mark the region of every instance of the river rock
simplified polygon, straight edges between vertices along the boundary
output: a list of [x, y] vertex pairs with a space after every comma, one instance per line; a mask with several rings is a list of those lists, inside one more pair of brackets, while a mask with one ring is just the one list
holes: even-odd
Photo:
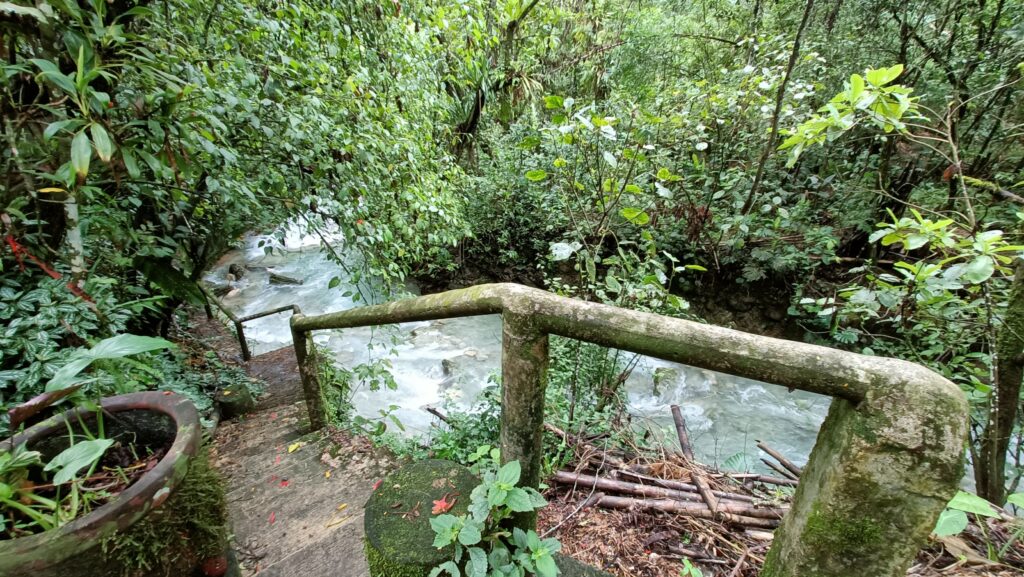
[[277, 285], [302, 285], [304, 281], [303, 280], [279, 274], [268, 270], [270, 284]]
[[660, 396], [662, 385], [667, 383], [669, 384], [676, 383], [677, 385], [680, 380], [681, 374], [680, 369], [673, 367], [658, 367], [654, 370], [653, 377], [653, 396]]
[[230, 275], [233, 275], [235, 279], [240, 279], [245, 276], [246, 272], [247, 272], [245, 267], [237, 263], [232, 263], [229, 267], [228, 271]]

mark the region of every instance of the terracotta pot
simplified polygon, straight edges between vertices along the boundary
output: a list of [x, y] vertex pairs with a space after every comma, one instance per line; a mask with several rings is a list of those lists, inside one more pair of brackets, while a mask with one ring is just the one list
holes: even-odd
[[[166, 454], [155, 466], [113, 500], [55, 530], [10, 540], [0, 540], [0, 577], [66, 577], [102, 574], [102, 555], [99, 546], [104, 538], [135, 523], [162, 504], [182, 481], [201, 443], [201, 430], [198, 413], [192, 403], [184, 397], [170, 392], [141, 392], [102, 399], [104, 423], [109, 435], [116, 429], [126, 431], [144, 445], [168, 447]], [[45, 460], [67, 447], [62, 436], [67, 430], [67, 423], [77, 424], [81, 418], [87, 422], [95, 418], [92, 412], [84, 409], [75, 409], [48, 419], [1, 443], [0, 450], [27, 443], [29, 449], [41, 451]]]

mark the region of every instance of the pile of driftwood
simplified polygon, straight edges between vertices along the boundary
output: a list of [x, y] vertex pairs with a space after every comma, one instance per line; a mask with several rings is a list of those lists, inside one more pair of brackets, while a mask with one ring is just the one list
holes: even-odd
[[637, 457], [630, 461], [597, 448], [585, 440], [571, 435], [551, 425], [545, 425], [546, 429], [580, 448], [577, 471], [557, 471], [551, 479], [554, 483], [572, 487], [576, 490], [590, 490], [590, 494], [580, 506], [580, 510], [593, 506], [610, 509], [655, 510], [693, 518], [718, 520], [738, 527], [754, 529], [775, 529], [788, 509], [780, 501], [778, 491], [768, 490], [766, 486], [796, 486], [801, 469], [762, 442], [757, 445], [779, 463], [762, 459], [782, 476], [774, 477], [752, 473], [733, 474], [715, 471], [695, 460], [685, 422], [678, 406], [671, 406], [680, 446], [680, 453], [652, 462], [644, 462]]

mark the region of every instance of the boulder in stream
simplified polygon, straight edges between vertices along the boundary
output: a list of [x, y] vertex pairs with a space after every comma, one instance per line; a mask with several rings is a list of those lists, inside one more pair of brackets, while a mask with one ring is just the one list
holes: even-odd
[[268, 270], [270, 284], [275, 285], [302, 285], [304, 281], [303, 280], [290, 277]]

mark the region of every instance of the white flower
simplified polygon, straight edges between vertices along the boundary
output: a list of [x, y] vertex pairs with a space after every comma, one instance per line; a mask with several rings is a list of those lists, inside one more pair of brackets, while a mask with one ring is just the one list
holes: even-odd
[[709, 146], [710, 145], [706, 142], [698, 142], [695, 146], [696, 150], [701, 151], [702, 151], [706, 150]]

